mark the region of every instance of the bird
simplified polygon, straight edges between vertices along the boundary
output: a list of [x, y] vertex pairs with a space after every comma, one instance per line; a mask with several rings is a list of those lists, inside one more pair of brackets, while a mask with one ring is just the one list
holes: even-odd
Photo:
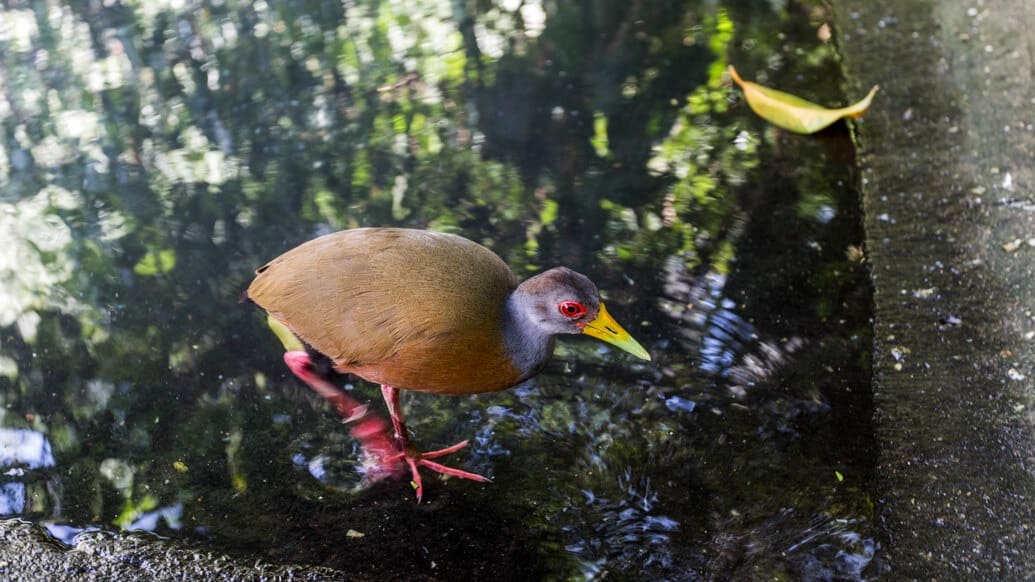
[[[352, 431], [381, 475], [399, 475], [409, 471], [419, 504], [424, 488], [418, 468], [477, 481], [490, 481], [483, 476], [447, 466], [432, 460], [464, 448], [468, 440], [437, 451], [421, 452], [415, 447], [402, 413], [400, 390], [450, 395], [468, 395], [498, 391], [513, 387], [539, 374], [550, 360], [558, 335], [581, 334], [601, 340], [646, 361], [651, 356], [607, 311], [596, 286], [585, 276], [565, 267], [551, 268], [521, 282], [503, 260], [487, 247], [458, 235], [418, 229], [380, 227], [349, 229], [327, 234], [300, 244], [258, 268], [243, 297], [262, 308], [287, 349], [284, 359], [291, 371], [314, 391], [334, 404], [341, 416], [360, 422]], [[379, 384], [392, 422], [392, 430], [329, 381], [331, 370]]]

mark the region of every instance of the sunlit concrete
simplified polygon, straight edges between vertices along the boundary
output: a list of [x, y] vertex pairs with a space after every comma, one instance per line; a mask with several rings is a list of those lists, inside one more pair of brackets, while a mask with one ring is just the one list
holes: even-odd
[[849, 95], [862, 95], [875, 82], [883, 89], [858, 129], [868, 254], [875, 290], [875, 399], [880, 457], [877, 507], [887, 535], [885, 552], [893, 579], [1029, 579], [1035, 571], [1035, 488], [1032, 407], [1035, 354], [1035, 289], [1035, 162], [1035, 88], [1034, 79], [1035, 14], [1029, 1], [842, 0], [834, 2]]

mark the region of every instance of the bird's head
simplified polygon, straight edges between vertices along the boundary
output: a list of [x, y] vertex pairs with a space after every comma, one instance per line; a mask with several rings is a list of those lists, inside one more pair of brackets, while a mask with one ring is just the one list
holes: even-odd
[[527, 310], [535, 323], [545, 334], [584, 334], [601, 340], [644, 360], [651, 360], [649, 353], [619, 325], [607, 311], [593, 282], [583, 275], [565, 267], [557, 267], [544, 272], [524, 282], [520, 287], [529, 305]]

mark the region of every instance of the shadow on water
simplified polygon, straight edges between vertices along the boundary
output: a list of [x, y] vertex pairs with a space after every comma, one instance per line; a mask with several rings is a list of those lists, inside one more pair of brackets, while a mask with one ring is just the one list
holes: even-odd
[[[243, 2], [14, 4], [0, 10], [0, 446], [0, 515], [39, 521], [65, 543], [85, 528], [141, 530], [278, 561], [332, 566], [360, 577], [572, 577], [860, 579], [878, 574], [879, 552], [871, 498], [875, 450], [870, 428], [870, 292], [865, 274], [852, 145], [844, 125], [810, 138], [786, 134], [755, 119], [722, 77], [729, 62], [750, 76], [816, 101], [843, 104], [835, 51], [822, 33], [827, 15], [820, 3], [672, 2]], [[604, 291], [613, 312], [656, 357], [644, 365], [591, 341], [564, 340], [545, 374], [514, 390], [469, 398], [408, 396], [410, 427], [427, 447], [473, 438], [459, 464], [495, 478], [491, 486], [430, 478], [426, 503], [416, 505], [405, 482], [360, 489], [359, 453], [338, 419], [288, 373], [259, 314], [235, 302], [254, 268], [293, 245], [327, 231], [365, 225], [400, 225], [458, 232], [493, 248], [522, 276], [562, 263], [590, 275]], [[347, 386], [360, 399], [378, 401], [376, 388], [361, 382]]]

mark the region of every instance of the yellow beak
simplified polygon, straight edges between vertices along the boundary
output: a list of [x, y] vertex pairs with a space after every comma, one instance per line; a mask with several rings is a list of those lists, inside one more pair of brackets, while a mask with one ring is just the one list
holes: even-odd
[[613, 345], [637, 357], [647, 361], [651, 360], [649, 353], [625, 330], [616, 322], [606, 310], [604, 304], [600, 303], [598, 316], [583, 329], [583, 334], [596, 338]]

